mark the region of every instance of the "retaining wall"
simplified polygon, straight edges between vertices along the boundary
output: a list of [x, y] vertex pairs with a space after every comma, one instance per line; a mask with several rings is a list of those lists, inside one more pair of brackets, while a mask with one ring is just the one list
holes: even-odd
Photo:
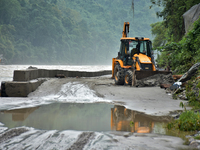
[[[106, 75], [110, 74], [113, 72], [110, 70], [93, 72], [75, 71], [60, 70], [56, 70], [36, 69], [28, 69], [26, 70], [15, 70], [14, 72], [13, 81], [5, 81], [1, 83], [1, 96], [4, 97], [27, 97], [29, 93], [30, 93], [36, 90], [45, 80], [44, 78], [51, 78], [61, 75], [65, 77], [92, 77]], [[38, 80], [33, 80], [36, 79]]]
[[113, 72], [110, 70], [102, 71], [92, 72], [76, 71], [60, 70], [54, 70], [38, 69], [29, 69], [27, 70], [15, 70], [14, 73], [13, 81], [27, 81], [39, 78], [50, 78], [54, 77], [59, 74], [61, 74], [65, 76], [66, 77], [92, 77], [106, 75], [110, 74]]
[[12, 81], [2, 82], [1, 85], [1, 96], [4, 97], [27, 97], [29, 93], [30, 93], [34, 91], [45, 81], [47, 80], [44, 79], [40, 79], [36, 81], [21, 82], [20, 80], [20, 82]]

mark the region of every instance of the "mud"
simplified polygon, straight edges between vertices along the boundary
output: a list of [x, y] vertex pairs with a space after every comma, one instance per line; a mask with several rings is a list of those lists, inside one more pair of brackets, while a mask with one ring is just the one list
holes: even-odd
[[1, 143], [0, 145], [0, 149], [15, 149], [19, 150], [24, 149], [34, 149], [43, 150], [43, 149], [47, 150], [58, 149], [62, 150], [71, 149], [75, 149], [102, 150], [107, 149], [114, 150], [118, 149], [149, 150], [183, 150], [187, 150], [191, 148], [183, 144], [183, 140], [177, 137], [155, 134], [148, 134], [136, 133], [136, 134], [125, 132], [111, 132], [113, 133], [105, 132], [85, 132], [71, 131], [67, 130], [59, 132], [55, 130], [51, 130], [47, 131], [28, 128], [26, 129], [30, 130], [18, 136], [16, 136]]
[[77, 150], [75, 149], [79, 150], [77, 149], [83, 149], [84, 147], [88, 142], [88, 141], [94, 137], [94, 132], [84, 132], [80, 135], [79, 136], [76, 142], [68, 149], [66, 150]]
[[14, 137], [18, 136], [23, 133], [29, 131], [24, 128], [13, 128], [15, 129], [11, 129], [0, 135], [0, 143], [2, 143], [4, 141], [8, 140], [9, 138], [9, 140]]

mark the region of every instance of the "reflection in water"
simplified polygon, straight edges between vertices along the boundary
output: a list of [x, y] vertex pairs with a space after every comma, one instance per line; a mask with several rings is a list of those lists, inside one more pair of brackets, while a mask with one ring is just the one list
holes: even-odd
[[55, 103], [53, 104], [45, 105], [35, 108], [29, 108], [7, 111], [5, 111], [0, 114], [0, 122], [2, 122], [6, 127], [10, 128], [23, 126], [32, 127], [37, 129], [52, 130], [67, 130], [90, 131], [110, 131], [110, 109], [115, 106], [114, 105], [103, 103], [93, 103], [89, 104], [79, 103]]
[[158, 123], [165, 122], [167, 122], [172, 118], [168, 117], [159, 117], [147, 115], [142, 113], [127, 109], [125, 107], [121, 106], [114, 106], [114, 108], [111, 108], [111, 130], [122, 131], [134, 132], [139, 133], [152, 133], [155, 128], [155, 123], [158, 127]]
[[3, 111], [3, 113], [12, 114], [12, 121], [23, 121], [34, 111], [40, 107], [34, 107], [32, 108], [28, 108], [20, 109], [5, 111]]
[[142, 133], [164, 133], [159, 130], [163, 130], [163, 127], [159, 125], [164, 122], [169, 121], [170, 117], [158, 117], [146, 115], [132, 110], [127, 109], [123, 106], [119, 106], [103, 103], [94, 103], [90, 104], [78, 103], [53, 103], [55, 104], [46, 105], [38, 107], [32, 108], [28, 108], [5, 111], [1, 112], [0, 116], [0, 120], [5, 126], [10, 128], [24, 126], [47, 130], [68, 130], [91, 131], [124, 131]]

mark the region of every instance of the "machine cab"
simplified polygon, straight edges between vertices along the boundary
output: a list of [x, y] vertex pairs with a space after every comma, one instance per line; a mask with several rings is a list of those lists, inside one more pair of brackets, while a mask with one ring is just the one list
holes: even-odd
[[135, 37], [137, 38], [121, 38], [121, 44], [120, 49], [118, 53], [118, 59], [120, 59], [122, 60], [124, 65], [131, 65], [133, 64], [133, 60], [132, 57], [135, 57], [141, 54], [145, 55], [151, 58], [152, 56], [152, 45], [151, 41], [147, 38], [139, 38]]

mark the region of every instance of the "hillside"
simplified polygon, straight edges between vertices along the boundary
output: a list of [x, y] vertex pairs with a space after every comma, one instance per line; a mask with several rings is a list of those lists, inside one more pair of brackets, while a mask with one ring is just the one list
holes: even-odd
[[154, 7], [150, 9], [151, 2], [146, 0], [135, 0], [134, 5], [134, 17], [133, 19], [132, 0], [117, 0], [113, 1], [103, 0], [25, 0], [0, 0], [0, 54], [3, 54], [4, 62], [8, 64], [67, 64], [71, 65], [92, 64], [111, 64], [111, 58], [116, 56], [119, 49], [120, 39], [122, 32], [123, 22], [130, 22], [130, 36], [143, 36], [152, 38], [150, 24], [151, 24], [160, 20], [156, 16], [156, 12], [160, 7]]

